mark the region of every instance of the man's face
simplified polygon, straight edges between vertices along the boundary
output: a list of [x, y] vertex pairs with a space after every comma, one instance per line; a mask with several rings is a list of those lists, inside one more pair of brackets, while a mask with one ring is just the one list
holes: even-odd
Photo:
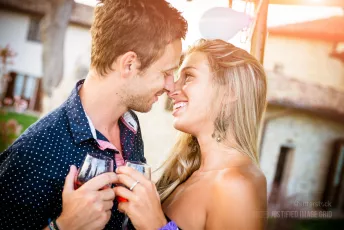
[[163, 54], [158, 60], [148, 67], [145, 71], [140, 73], [136, 76], [131, 79], [128, 83], [126, 89], [123, 90], [126, 98], [126, 104], [129, 109], [140, 112], [148, 112], [151, 110], [152, 106], [164, 92], [170, 92], [174, 90], [174, 73], [178, 66], [182, 50], [182, 44], [180, 39], [179, 39], [172, 42], [166, 46]]

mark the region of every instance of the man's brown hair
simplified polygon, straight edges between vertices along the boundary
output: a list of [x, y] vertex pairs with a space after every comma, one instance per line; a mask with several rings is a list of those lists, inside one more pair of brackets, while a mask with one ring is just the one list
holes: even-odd
[[91, 29], [92, 39], [91, 66], [101, 75], [106, 74], [111, 68], [112, 63], [121, 55], [131, 50], [136, 53], [140, 62], [140, 70], [144, 70], [148, 67], [162, 55], [166, 45], [176, 39], [185, 38], [187, 30], [187, 21], [181, 16], [180, 12], [164, 0], [101, 0], [95, 8], [95, 18]]

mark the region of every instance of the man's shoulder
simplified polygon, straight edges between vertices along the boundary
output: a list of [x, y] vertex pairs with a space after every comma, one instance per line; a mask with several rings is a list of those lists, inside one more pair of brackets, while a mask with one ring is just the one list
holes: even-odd
[[63, 127], [68, 120], [65, 111], [65, 107], [61, 106], [38, 120], [38, 121], [29, 127], [24, 134], [36, 135], [40, 135], [52, 129], [53, 128], [58, 129], [59, 127]]
[[67, 124], [67, 119], [65, 116], [65, 111], [64, 107], [60, 107], [45, 116], [41, 118], [36, 122], [27, 128], [22, 135], [20, 135], [16, 141], [9, 147], [13, 150], [24, 147], [27, 148], [34, 148], [36, 147], [33, 142], [38, 139], [44, 139], [48, 137], [52, 132], [59, 132], [60, 129], [64, 129]]

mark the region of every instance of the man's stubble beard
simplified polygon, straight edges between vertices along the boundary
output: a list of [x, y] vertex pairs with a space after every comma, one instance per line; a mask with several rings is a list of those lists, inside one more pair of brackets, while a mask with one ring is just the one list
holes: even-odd
[[132, 93], [128, 92], [129, 91], [124, 91], [123, 93], [124, 95], [123, 100], [124, 98], [124, 102], [127, 106], [129, 110], [137, 111], [138, 112], [145, 113], [149, 112], [152, 108], [152, 103], [149, 102], [145, 96]]

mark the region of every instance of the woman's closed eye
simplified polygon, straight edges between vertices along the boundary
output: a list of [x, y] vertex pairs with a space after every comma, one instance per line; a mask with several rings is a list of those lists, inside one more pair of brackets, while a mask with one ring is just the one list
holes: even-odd
[[192, 81], [194, 77], [194, 76], [188, 73], [186, 73], [185, 76], [185, 84], [186, 84]]

